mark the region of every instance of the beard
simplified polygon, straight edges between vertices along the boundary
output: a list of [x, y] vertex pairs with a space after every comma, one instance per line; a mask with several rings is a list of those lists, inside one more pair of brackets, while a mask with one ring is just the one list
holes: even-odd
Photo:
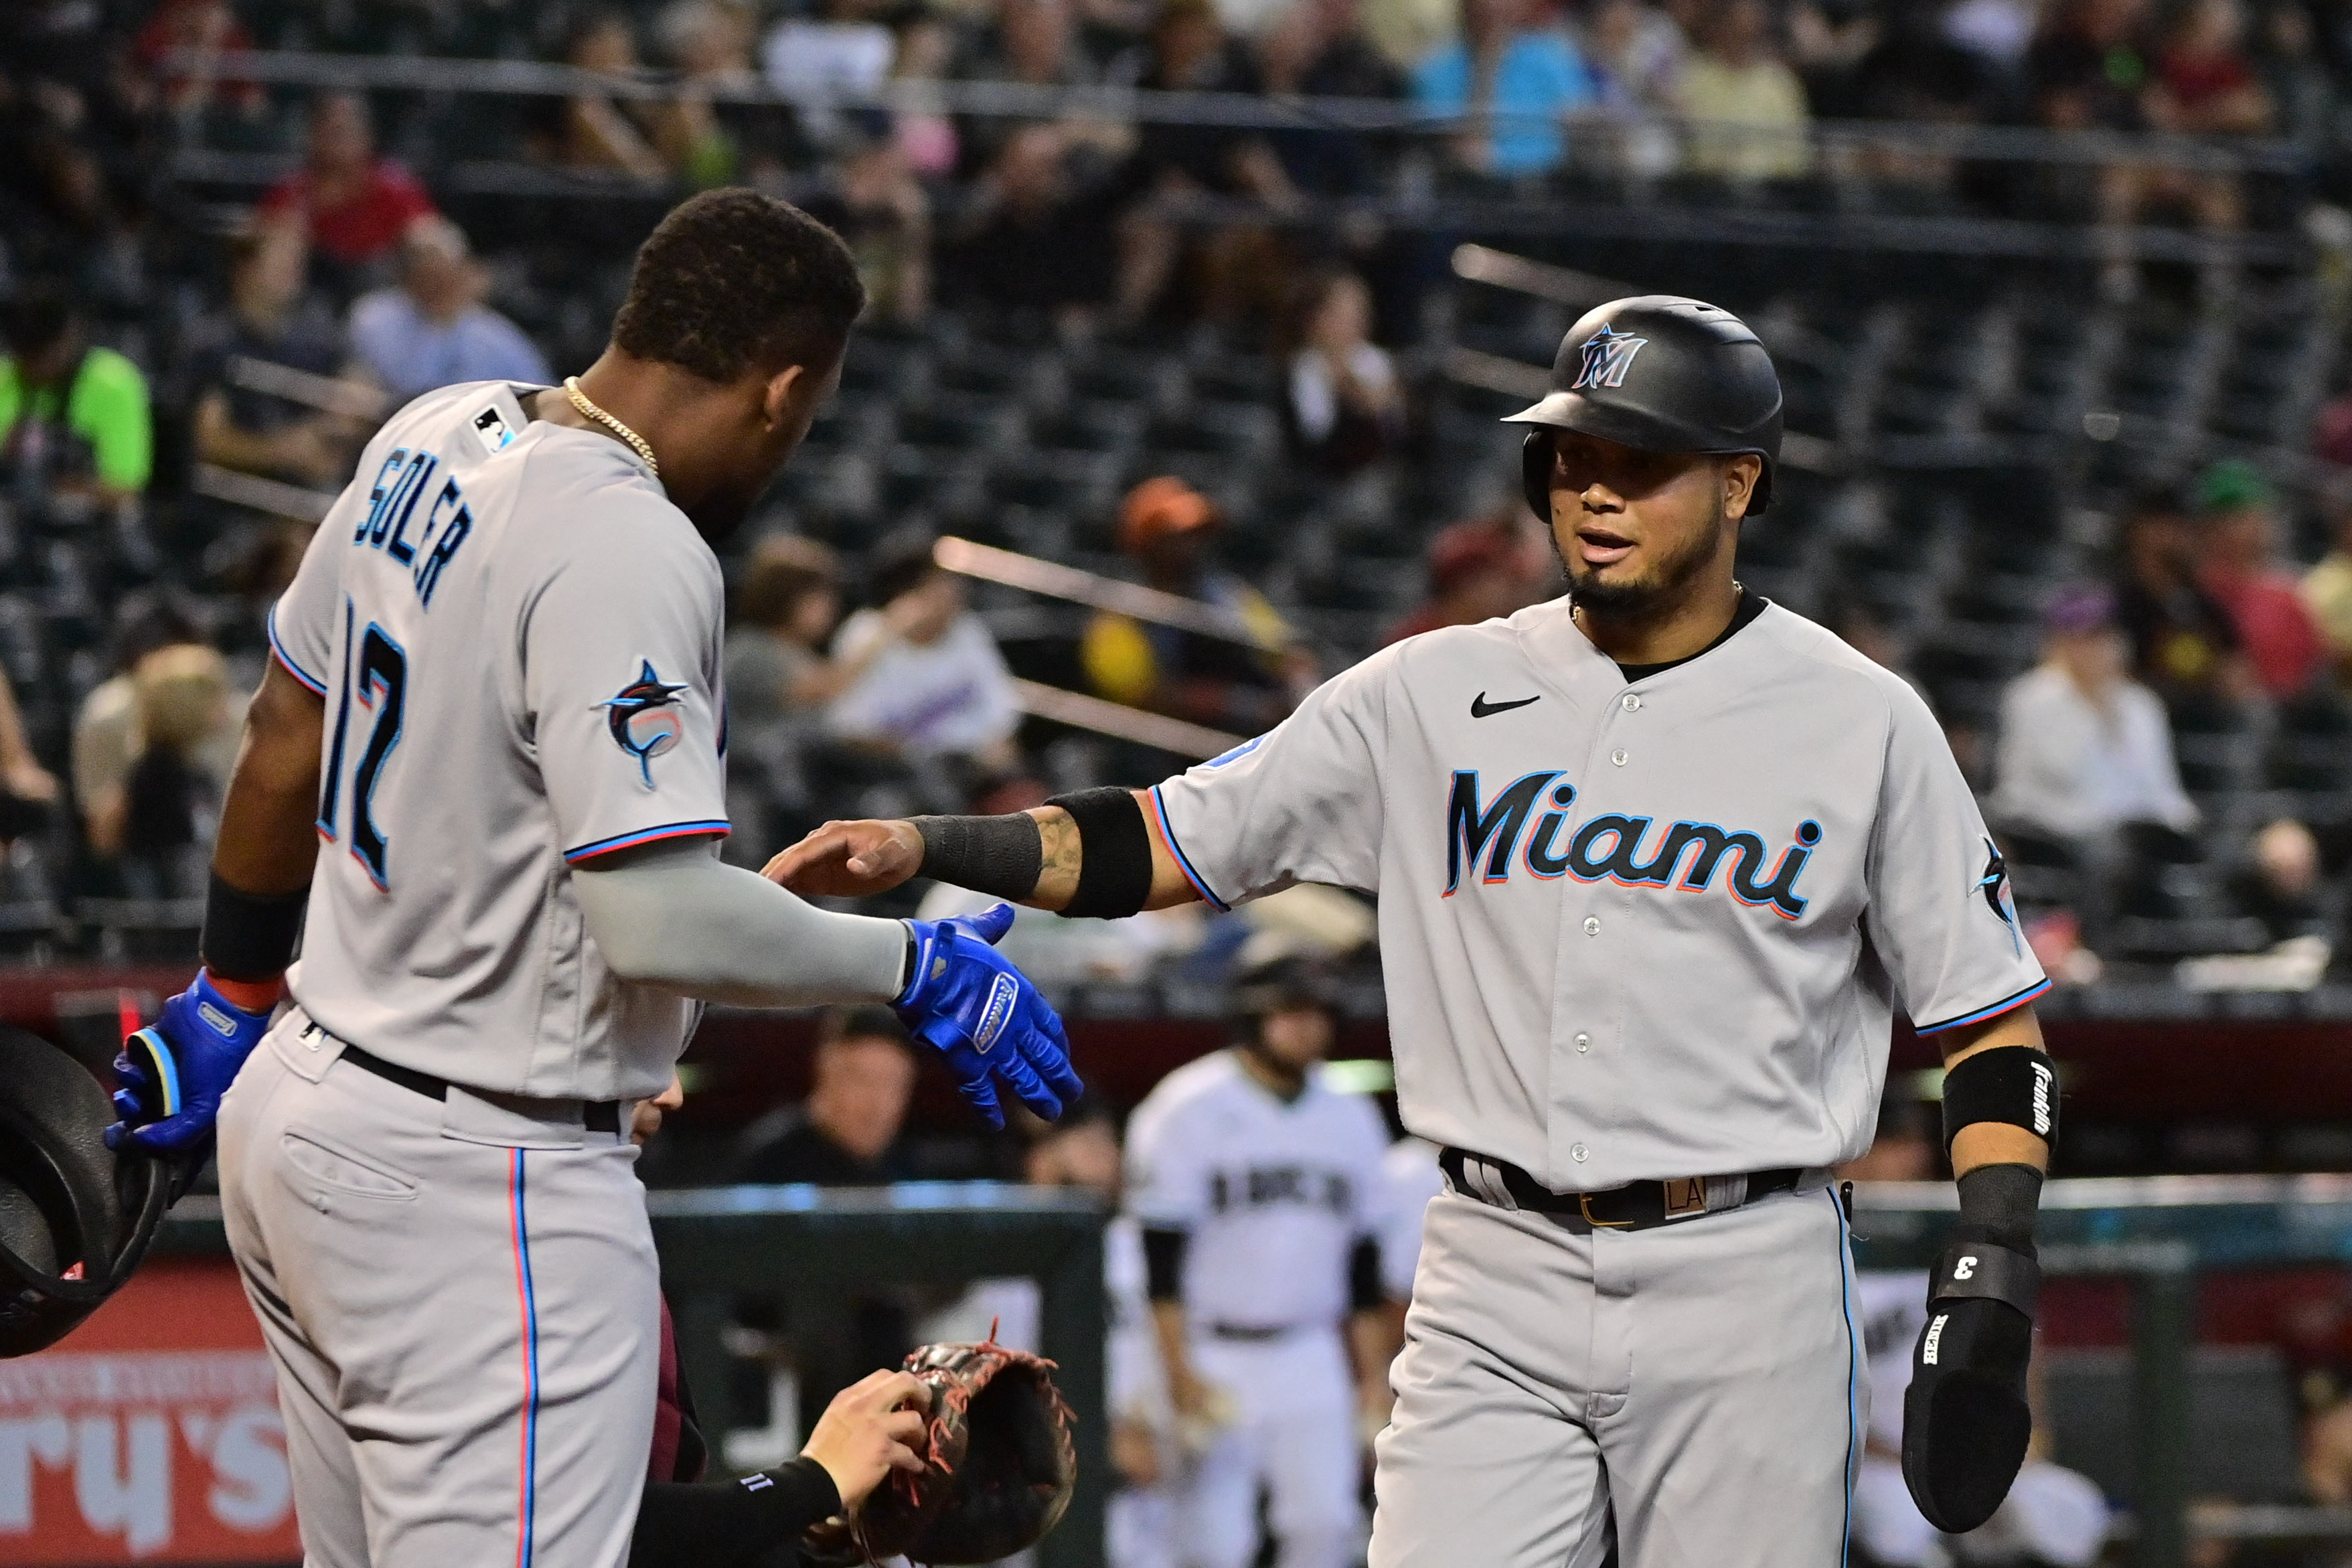
[[1718, 492], [1710, 526], [1696, 532], [1675, 552], [1657, 557], [1644, 574], [1632, 580], [1612, 582], [1601, 578], [1602, 569], [1575, 563], [1561, 543], [1557, 530], [1550, 531], [1555, 555], [1562, 564], [1573, 606], [1611, 620], [1644, 620], [1659, 615], [1687, 598], [1717, 550], [1727, 511]]

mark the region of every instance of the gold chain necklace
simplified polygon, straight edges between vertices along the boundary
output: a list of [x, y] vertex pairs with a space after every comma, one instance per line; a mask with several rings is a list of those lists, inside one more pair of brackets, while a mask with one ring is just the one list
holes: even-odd
[[647, 442], [628, 426], [588, 398], [582, 388], [577, 375], [565, 378], [563, 388], [571, 403], [581, 415], [604, 426], [633, 449], [643, 460], [654, 478], [659, 479], [658, 462]]

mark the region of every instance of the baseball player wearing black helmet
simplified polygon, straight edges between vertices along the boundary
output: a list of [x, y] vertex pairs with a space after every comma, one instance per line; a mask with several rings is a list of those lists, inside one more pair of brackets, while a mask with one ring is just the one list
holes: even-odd
[[1869, 1393], [1844, 1216], [1826, 1171], [1869, 1144], [1896, 1009], [1945, 1048], [1947, 1130], [1962, 1216], [1935, 1276], [1906, 1403], [1905, 1473], [1927, 1519], [1948, 1531], [1981, 1523], [2003, 1496], [2024, 1452], [2035, 1205], [2056, 1126], [2055, 1084], [2031, 1005], [2048, 984], [2018, 930], [1997, 851], [1931, 712], [1909, 686], [1808, 620], [1742, 589], [1734, 569], [1741, 531], [1775, 487], [1782, 400], [1768, 353], [1736, 316], [1697, 300], [1655, 296], [1612, 301], [1582, 318], [1559, 349], [1550, 394], [1524, 412], [1527, 490], [1567, 569], [1570, 595], [1499, 619], [1406, 637], [1323, 685], [1277, 728], [1149, 791], [1083, 791], [1017, 817], [830, 824], [778, 858], [770, 874], [806, 892], [871, 893], [919, 872], [1070, 914], [1114, 916], [1198, 899], [1222, 908], [1306, 879], [1376, 892], [1400, 1113], [1408, 1131], [1441, 1146], [1445, 1189], [1427, 1205], [1391, 1423], [1380, 1439], [1370, 1568], [1819, 1568], [1843, 1559]]

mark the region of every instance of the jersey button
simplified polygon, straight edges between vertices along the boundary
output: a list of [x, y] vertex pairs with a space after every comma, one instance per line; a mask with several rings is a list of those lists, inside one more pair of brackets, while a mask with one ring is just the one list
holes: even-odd
[[1625, 750], [1621, 748], [1612, 752], [1611, 760], [1613, 764], [1621, 767], [1626, 764], [1630, 753]]
[[1586, 1146], [1580, 1142], [1573, 1143], [1570, 1152], [1572, 1159], [1579, 1163], [1587, 1161], [1589, 1152]]
[[1638, 711], [1642, 706], [1642, 700], [1638, 694], [1628, 692], [1622, 696], [1622, 709], [1629, 713]]
[[1574, 1047], [1579, 1054], [1589, 1054], [1591, 1041], [1588, 1033], [1579, 1033], [1574, 1037]]
[[1587, 916], [1583, 922], [1583, 930], [1588, 936], [1598, 936], [1601, 928], [1601, 923], [1597, 916]]

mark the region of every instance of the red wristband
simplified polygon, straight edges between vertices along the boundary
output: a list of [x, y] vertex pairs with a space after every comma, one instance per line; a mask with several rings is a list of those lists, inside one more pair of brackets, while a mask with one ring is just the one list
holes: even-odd
[[230, 1004], [248, 1013], [266, 1014], [272, 1010], [284, 993], [285, 987], [282, 974], [265, 981], [233, 980], [211, 973], [208, 969], [205, 973], [212, 986]]

